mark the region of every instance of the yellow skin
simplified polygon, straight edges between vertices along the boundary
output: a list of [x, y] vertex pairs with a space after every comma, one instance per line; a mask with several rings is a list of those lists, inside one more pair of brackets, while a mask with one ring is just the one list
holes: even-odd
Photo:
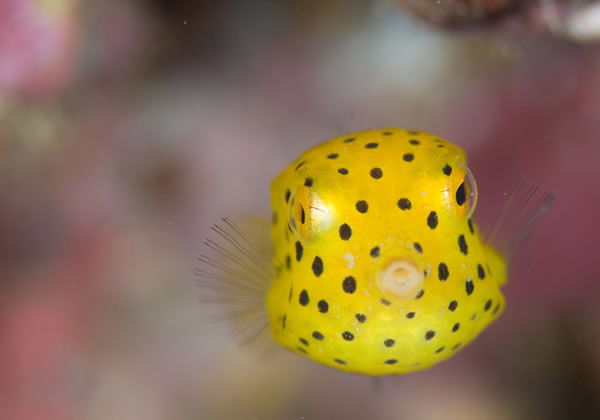
[[307, 151], [272, 182], [271, 197], [273, 212], [272, 238], [276, 262], [282, 263], [268, 293], [267, 306], [273, 336], [281, 345], [321, 363], [346, 371], [372, 375], [400, 374], [429, 367], [450, 357], [472, 340], [503, 311], [505, 301], [499, 287], [507, 280], [505, 262], [492, 248], [483, 243], [475, 226], [470, 220], [476, 197], [474, 181], [467, 168], [463, 149], [427, 133], [393, 128], [360, 132], [332, 139]]

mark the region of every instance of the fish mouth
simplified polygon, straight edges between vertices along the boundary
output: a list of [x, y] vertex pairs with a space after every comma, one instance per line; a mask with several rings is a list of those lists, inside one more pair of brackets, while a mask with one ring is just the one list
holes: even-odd
[[376, 285], [385, 297], [399, 299], [414, 298], [423, 288], [425, 277], [424, 272], [419, 266], [414, 259], [408, 256], [402, 256], [389, 258], [376, 273]]

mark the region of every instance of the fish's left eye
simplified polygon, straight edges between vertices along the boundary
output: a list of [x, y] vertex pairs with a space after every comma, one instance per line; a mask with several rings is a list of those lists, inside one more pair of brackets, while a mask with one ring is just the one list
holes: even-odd
[[305, 242], [310, 242], [318, 238], [330, 225], [330, 215], [328, 209], [324, 204], [317, 193], [304, 185], [297, 188], [289, 201], [289, 224], [293, 231]]

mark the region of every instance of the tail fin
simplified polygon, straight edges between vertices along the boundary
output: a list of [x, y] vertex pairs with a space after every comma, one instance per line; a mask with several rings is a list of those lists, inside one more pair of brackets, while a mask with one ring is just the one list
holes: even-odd
[[[234, 337], [242, 343], [248, 343], [262, 334], [269, 322], [266, 310], [266, 296], [271, 279], [274, 277], [277, 266], [269, 256], [265, 246], [261, 246], [251, 241], [234, 222], [227, 218], [222, 218], [222, 224], [212, 224], [211, 229], [216, 236], [214, 240], [209, 238], [204, 242], [207, 252], [197, 257], [201, 265], [195, 272], [197, 279], [196, 284], [201, 289], [200, 302], [221, 305], [223, 310], [212, 317], [215, 322], [230, 321]], [[267, 236], [269, 230], [264, 225]]]
[[541, 189], [539, 185], [528, 184], [525, 180], [521, 180], [509, 197], [499, 217], [486, 242], [491, 244], [509, 263], [516, 253], [525, 243], [530, 236], [536, 224], [540, 219], [549, 209], [555, 199], [555, 194]]

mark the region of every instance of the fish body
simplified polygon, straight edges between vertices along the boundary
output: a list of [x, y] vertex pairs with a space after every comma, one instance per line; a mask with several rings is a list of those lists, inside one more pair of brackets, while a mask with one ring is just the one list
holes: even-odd
[[372, 375], [400, 374], [429, 367], [453, 355], [480, 334], [504, 309], [505, 301], [500, 288], [506, 281], [506, 261], [494, 248], [483, 242], [477, 227], [471, 218], [477, 199], [476, 183], [467, 167], [464, 150], [449, 142], [424, 132], [393, 128], [360, 132], [334, 138], [307, 151], [278, 175], [271, 184], [272, 223], [271, 238], [278, 269], [269, 287], [266, 300], [271, 333], [278, 343], [317, 362], [346, 371]]

